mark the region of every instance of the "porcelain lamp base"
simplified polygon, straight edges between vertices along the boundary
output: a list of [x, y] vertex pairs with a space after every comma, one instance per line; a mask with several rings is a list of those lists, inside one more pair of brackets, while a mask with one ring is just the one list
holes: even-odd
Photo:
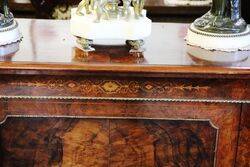
[[250, 56], [250, 29], [248, 26], [246, 30], [246, 31], [241, 33], [235, 34], [221, 34], [209, 33], [201, 31], [196, 29], [193, 24], [189, 27], [188, 32], [186, 37], [187, 45], [187, 52], [191, 55], [199, 59], [201, 59], [207, 61], [223, 63], [227, 63], [238, 62], [242, 61], [246, 59]]
[[189, 27], [186, 39], [188, 45], [197, 46], [207, 50], [212, 50], [228, 52], [242, 51], [246, 50], [250, 50], [250, 30], [249, 26], [244, 32], [235, 34], [222, 34], [210, 33], [198, 30], [192, 23], [190, 27]]
[[[132, 12], [130, 17], [125, 19], [123, 18], [117, 18], [108, 20], [102, 19], [98, 22], [96, 20], [96, 14], [94, 13], [90, 14], [86, 14], [82, 16], [76, 13], [76, 8], [73, 8], [71, 12], [71, 19], [70, 24], [71, 34], [77, 37], [77, 46], [83, 46], [79, 49], [82, 49], [86, 51], [91, 51], [95, 49], [89, 46], [97, 44], [106, 45], [121, 45], [122, 40], [124, 45], [126, 41], [136, 41], [135, 44], [140, 45], [141, 40], [147, 37], [151, 34], [151, 27], [152, 21], [146, 17], [146, 10], [142, 11], [143, 16], [138, 19], [134, 19], [134, 15]], [[133, 11], [131, 8], [131, 12]]]
[[22, 39], [22, 36], [18, 28], [18, 24], [15, 20], [12, 25], [8, 26], [9, 27], [0, 28], [0, 46], [11, 44], [19, 41]]

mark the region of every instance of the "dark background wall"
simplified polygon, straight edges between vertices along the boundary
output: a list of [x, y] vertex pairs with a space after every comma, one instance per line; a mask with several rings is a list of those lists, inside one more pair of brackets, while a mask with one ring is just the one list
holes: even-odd
[[242, 16], [246, 21], [249, 25], [250, 23], [250, 0], [242, 0]]
[[[168, 22], [183, 22], [188, 23], [192, 22], [197, 18], [201, 16], [209, 10], [210, 8], [209, 6], [201, 7], [194, 7], [186, 6], [188, 7], [168, 6], [156, 6], [163, 3], [161, 2], [164, 0], [146, 0], [146, 8], [148, 11], [148, 15], [153, 21]], [[42, 18], [51, 18], [51, 13], [54, 7], [58, 4], [66, 4], [70, 5], [74, 4], [78, 4], [80, 0], [31, 0], [32, 4], [31, 3], [23, 4], [24, 3], [19, 4], [14, 1], [16, 0], [9, 0], [10, 2], [10, 7], [12, 12], [14, 12], [16, 18], [17, 17]], [[242, 16], [246, 21], [249, 25], [250, 23], [250, 0], [241, 0], [242, 4]], [[45, 2], [41, 4], [41, 1]]]

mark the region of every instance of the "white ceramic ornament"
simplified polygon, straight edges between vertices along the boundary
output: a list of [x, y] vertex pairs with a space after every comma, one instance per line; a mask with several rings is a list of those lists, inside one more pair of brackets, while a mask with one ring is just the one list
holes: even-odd
[[120, 13], [122, 11], [122, 7], [118, 6], [117, 14], [115, 18], [106, 19], [102, 17], [101, 19], [97, 21], [97, 15], [95, 11], [96, 9], [91, 11], [91, 13], [88, 13], [84, 10], [79, 12], [84, 14], [77, 13], [77, 8], [73, 8], [71, 12], [70, 28], [71, 34], [77, 37], [77, 46], [81, 49], [85, 51], [91, 51], [95, 49], [89, 46], [93, 44], [110, 45], [110, 44], [115, 45], [127, 44], [131, 46], [131, 51], [144, 51], [141, 47], [143, 44], [143, 39], [147, 37], [151, 34], [151, 27], [152, 21], [146, 17], [146, 10], [141, 10], [141, 14], [137, 19], [135, 16], [134, 9], [131, 7], [128, 8], [130, 14], [125, 17]]
[[0, 29], [0, 44], [1, 46], [10, 44], [20, 41], [22, 38], [22, 36], [18, 28], [18, 23], [16, 21], [12, 21], [14, 22], [9, 26], [1, 28]]

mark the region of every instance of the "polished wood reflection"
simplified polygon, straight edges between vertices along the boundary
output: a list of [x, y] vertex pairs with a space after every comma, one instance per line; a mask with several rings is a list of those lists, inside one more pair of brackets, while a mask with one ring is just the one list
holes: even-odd
[[120, 71], [151, 72], [186, 72], [198, 73], [231, 74], [249, 74], [250, 68], [250, 61], [247, 60], [239, 64], [225, 67], [209, 65], [205, 65], [206, 69], [204, 71], [204, 64], [202, 66], [191, 59], [186, 52], [185, 37], [188, 26], [187, 24], [159, 23], [153, 23], [151, 36], [145, 40], [146, 44], [145, 45], [146, 51], [143, 53], [144, 59], [136, 59], [136, 56], [128, 53], [128, 48], [125, 46], [96, 46], [96, 51], [89, 54], [87, 61], [79, 61], [74, 58], [84, 53], [75, 47], [75, 38], [70, 34], [69, 25], [69, 21], [50, 20], [18, 19], [20, 29], [24, 37], [22, 42], [20, 44], [20, 48], [7, 63], [3, 60], [0, 63], [0, 68], [25, 69], [66, 69], [80, 70], [111, 71], [115, 70]]
[[202, 64], [193, 60], [188, 56], [184, 39], [188, 25], [182, 24], [153, 23], [152, 35], [146, 41], [146, 51], [141, 55], [129, 54], [127, 46], [105, 46], [95, 45], [96, 51], [86, 54], [75, 46], [75, 39], [69, 34], [69, 21], [37, 20], [18, 20], [24, 37], [17, 52], [1, 48], [10, 58], [1, 57], [0, 72], [0, 166], [111, 166], [134, 166], [138, 167], [153, 166], [202, 166], [232, 167], [238, 164], [243, 166], [249, 162], [247, 142], [249, 120], [243, 118], [248, 116], [249, 106], [242, 103], [250, 103], [250, 65], [249, 60], [236, 65], [222, 65]]

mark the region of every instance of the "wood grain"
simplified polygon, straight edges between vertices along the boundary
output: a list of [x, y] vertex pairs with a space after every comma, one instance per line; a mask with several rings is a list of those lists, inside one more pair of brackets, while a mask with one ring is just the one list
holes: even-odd
[[243, 105], [243, 108], [241, 116], [240, 132], [238, 145], [237, 158], [236, 166], [243, 167], [249, 167], [250, 165], [250, 105], [246, 104], [247, 105]]
[[6, 116], [5, 111], [5, 101], [0, 99], [0, 122], [4, 120], [5, 118], [5, 114]]
[[78, 119], [48, 118], [44, 119], [38, 118], [9, 118], [5, 124], [1, 128], [1, 135], [2, 145], [1, 149], [2, 155], [2, 167], [15, 166], [84, 166], [88, 167], [95, 166], [135, 166], [139, 167], [152, 166], [213, 166], [214, 162], [214, 158], [217, 130], [212, 127], [208, 121], [185, 121], [141, 120], [115, 120], [111, 119], [107, 120], [93, 119]]
[[[75, 48], [74, 39], [68, 32], [68, 21], [62, 21], [22, 19], [18, 21], [25, 38], [20, 44], [20, 49], [7, 59], [1, 56], [0, 67], [0, 122], [1, 120], [0, 166], [37, 166], [33, 164], [39, 163], [43, 166], [122, 166], [125, 160], [130, 159], [124, 166], [148, 166], [165, 166], [211, 166], [214, 159], [217, 167], [233, 167], [239, 163], [247, 165], [248, 160], [245, 142], [248, 138], [245, 110], [240, 118], [242, 103], [250, 101], [250, 59], [233, 66], [215, 66], [209, 65], [201, 66], [192, 61], [186, 54], [184, 39], [188, 25], [184, 24], [168, 24], [154, 23], [151, 36], [146, 41], [146, 50], [143, 61], [137, 61], [133, 55], [127, 55], [127, 49], [123, 46], [113, 47], [105, 47], [97, 46], [97, 51], [90, 53], [86, 61], [82, 62], [75, 60], [75, 56], [82, 56], [83, 52]], [[218, 132], [218, 139], [215, 143], [215, 131]], [[238, 159], [236, 159], [238, 142], [239, 137]], [[242, 131], [239, 136], [240, 119]], [[164, 97], [170, 101], [161, 101]], [[206, 104], [203, 100], [208, 100]]]
[[111, 122], [111, 138], [110, 136], [112, 150], [111, 155], [111, 166], [139, 166], [163, 166], [213, 166], [214, 162], [214, 153], [216, 142], [216, 130], [206, 121], [172, 121], [146, 120], [135, 121], [129, 120], [123, 121], [115, 120]]
[[[1, 121], [0, 122], [4, 120], [5, 115], [4, 108], [4, 101], [0, 99], [0, 119]], [[3, 158], [2, 160], [3, 156], [2, 147], [2, 141], [1, 143], [2, 140], [0, 135], [0, 166], [3, 166]]]
[[35, 166], [81, 166], [83, 165], [87, 167], [96, 166], [108, 166], [108, 146], [107, 148], [108, 140], [108, 122], [100, 120], [87, 120], [81, 121], [77, 119], [31, 119], [26, 119], [10, 118], [1, 129], [1, 136], [3, 167], [16, 166], [24, 166], [28, 167]]
[[240, 106], [233, 104], [224, 104], [202, 103], [180, 103], [148, 102], [143, 102], [105, 101], [72, 101], [65, 101], [57, 100], [59, 101], [20, 100], [8, 100], [8, 115], [30, 116], [34, 115], [38, 116], [57, 116], [87, 118], [97, 118], [101, 119], [116, 118], [131, 119], [129, 118], [140, 119], [167, 119], [177, 120], [181, 119], [184, 120], [188, 119], [201, 120], [210, 120], [213, 126], [217, 127], [219, 130], [217, 147], [216, 158], [216, 162], [217, 166], [233, 166], [235, 161], [240, 114]]

